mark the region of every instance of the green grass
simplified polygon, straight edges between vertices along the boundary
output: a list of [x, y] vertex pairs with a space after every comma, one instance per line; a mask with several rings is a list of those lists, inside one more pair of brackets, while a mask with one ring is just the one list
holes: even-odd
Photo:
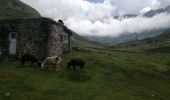
[[113, 47], [114, 49], [126, 51], [139, 51], [158, 53], [170, 53], [170, 30], [166, 30], [166, 31], [159, 35], [151, 38], [147, 38], [142, 40], [133, 41], [131, 42], [119, 44]]
[[[163, 54], [153, 54], [131, 53], [103, 50], [91, 49], [87, 51], [74, 51], [70, 54], [64, 54], [62, 57], [63, 61], [61, 71], [56, 73], [45, 70], [39, 70], [38, 66], [31, 67], [27, 65], [22, 69], [18, 61], [14, 61], [10, 62], [6, 61], [4, 62], [0, 62], [0, 100], [62, 100], [170, 100], [170, 56]], [[79, 57], [83, 58], [86, 62], [85, 70], [82, 72], [79, 68], [77, 71], [69, 70], [66, 67], [67, 62], [74, 57]], [[6, 93], [10, 93], [10, 95], [6, 97]]]
[[72, 40], [73, 44], [72, 42], [72, 47], [85, 48], [91, 47], [100, 48], [105, 48], [105, 46], [96, 42], [93, 42], [88, 40], [82, 36], [81, 36], [76, 33], [74, 33], [72, 37], [73, 37], [73, 42]]
[[20, 19], [35, 18], [40, 18], [41, 16], [36, 10], [25, 4], [19, 0], [0, 0], [0, 17], [1, 21], [3, 19]]

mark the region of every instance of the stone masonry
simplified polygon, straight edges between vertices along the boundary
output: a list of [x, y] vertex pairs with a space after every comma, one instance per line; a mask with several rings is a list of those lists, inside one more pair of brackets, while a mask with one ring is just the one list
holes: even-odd
[[72, 31], [62, 24], [58, 22], [58, 23], [50, 19], [46, 18], [37, 18], [35, 19], [21, 19], [5, 20], [1, 20], [0, 23], [0, 53], [2, 57], [6, 57], [10, 56], [9, 47], [10, 41], [9, 39], [10, 33], [16, 33], [16, 55], [18, 56], [22, 54], [23, 53], [30, 53], [35, 55], [39, 57], [40, 60], [44, 60], [43, 59], [48, 56], [60, 55], [65, 52], [69, 52], [71, 49], [70, 38], [72, 34]]

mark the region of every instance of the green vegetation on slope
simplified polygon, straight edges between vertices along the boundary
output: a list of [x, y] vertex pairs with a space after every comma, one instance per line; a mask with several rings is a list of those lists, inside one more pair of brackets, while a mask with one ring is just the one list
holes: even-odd
[[[23, 69], [18, 62], [0, 62], [0, 100], [48, 100], [109, 100], [170, 100], [170, 65], [169, 61], [170, 57], [169, 55], [161, 54], [158, 55], [129, 53], [122, 52], [92, 49], [89, 49], [87, 52], [83, 51], [72, 52], [71, 54], [64, 54], [62, 57], [63, 60], [62, 65], [62, 70], [58, 73], [41, 70], [37, 66], [31, 67], [27, 64]], [[80, 71], [80, 69], [76, 71], [66, 69], [67, 63], [71, 57], [79, 57], [83, 58], [86, 62], [85, 71]]]
[[41, 17], [41, 15], [34, 9], [27, 5], [23, 3], [19, 0], [0, 0], [0, 19], [13, 19], [28, 18], [34, 18]]
[[160, 35], [156, 36], [152, 38], [149, 38], [137, 41], [130, 42], [121, 44], [115, 46], [114, 48], [121, 50], [132, 51], [144, 51], [148, 52], [163, 53], [170, 53], [170, 30], [168, 30], [164, 32]]
[[79, 35], [76, 33], [74, 33], [72, 37], [72, 42], [73, 46], [72, 44], [73, 49], [74, 47], [78, 48], [76, 47], [81, 48], [93, 47], [96, 48], [104, 48], [104, 46], [103, 45], [96, 42], [89, 41], [85, 38], [84, 37]]

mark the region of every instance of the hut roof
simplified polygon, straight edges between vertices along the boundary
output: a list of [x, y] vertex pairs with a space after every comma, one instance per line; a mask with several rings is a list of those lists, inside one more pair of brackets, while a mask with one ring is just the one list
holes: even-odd
[[58, 26], [63, 27], [63, 29], [65, 32], [70, 34], [71, 36], [74, 32], [70, 29], [66, 27], [66, 26], [59, 23], [49, 18], [41, 17], [40, 18], [36, 18], [22, 19], [6, 19], [2, 20], [1, 18], [0, 23], [22, 23], [32, 21], [36, 21], [34, 22], [38, 21], [43, 22], [43, 21], [47, 21]]

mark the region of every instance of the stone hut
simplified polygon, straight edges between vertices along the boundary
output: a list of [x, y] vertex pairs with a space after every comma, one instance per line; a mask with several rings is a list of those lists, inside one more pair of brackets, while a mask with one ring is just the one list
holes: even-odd
[[65, 26], [64, 25], [60, 19], [58, 22], [53, 21], [52, 19], [44, 18], [36, 18], [34, 19], [18, 19], [4, 20], [0, 20], [0, 53], [1, 57], [8, 57], [11, 55], [19, 56], [20, 55], [23, 53], [30, 53], [36, 55], [40, 60], [43, 59], [48, 56], [59, 55], [60, 55], [65, 52], [70, 52], [71, 49], [70, 38], [73, 33], [72, 31]]

